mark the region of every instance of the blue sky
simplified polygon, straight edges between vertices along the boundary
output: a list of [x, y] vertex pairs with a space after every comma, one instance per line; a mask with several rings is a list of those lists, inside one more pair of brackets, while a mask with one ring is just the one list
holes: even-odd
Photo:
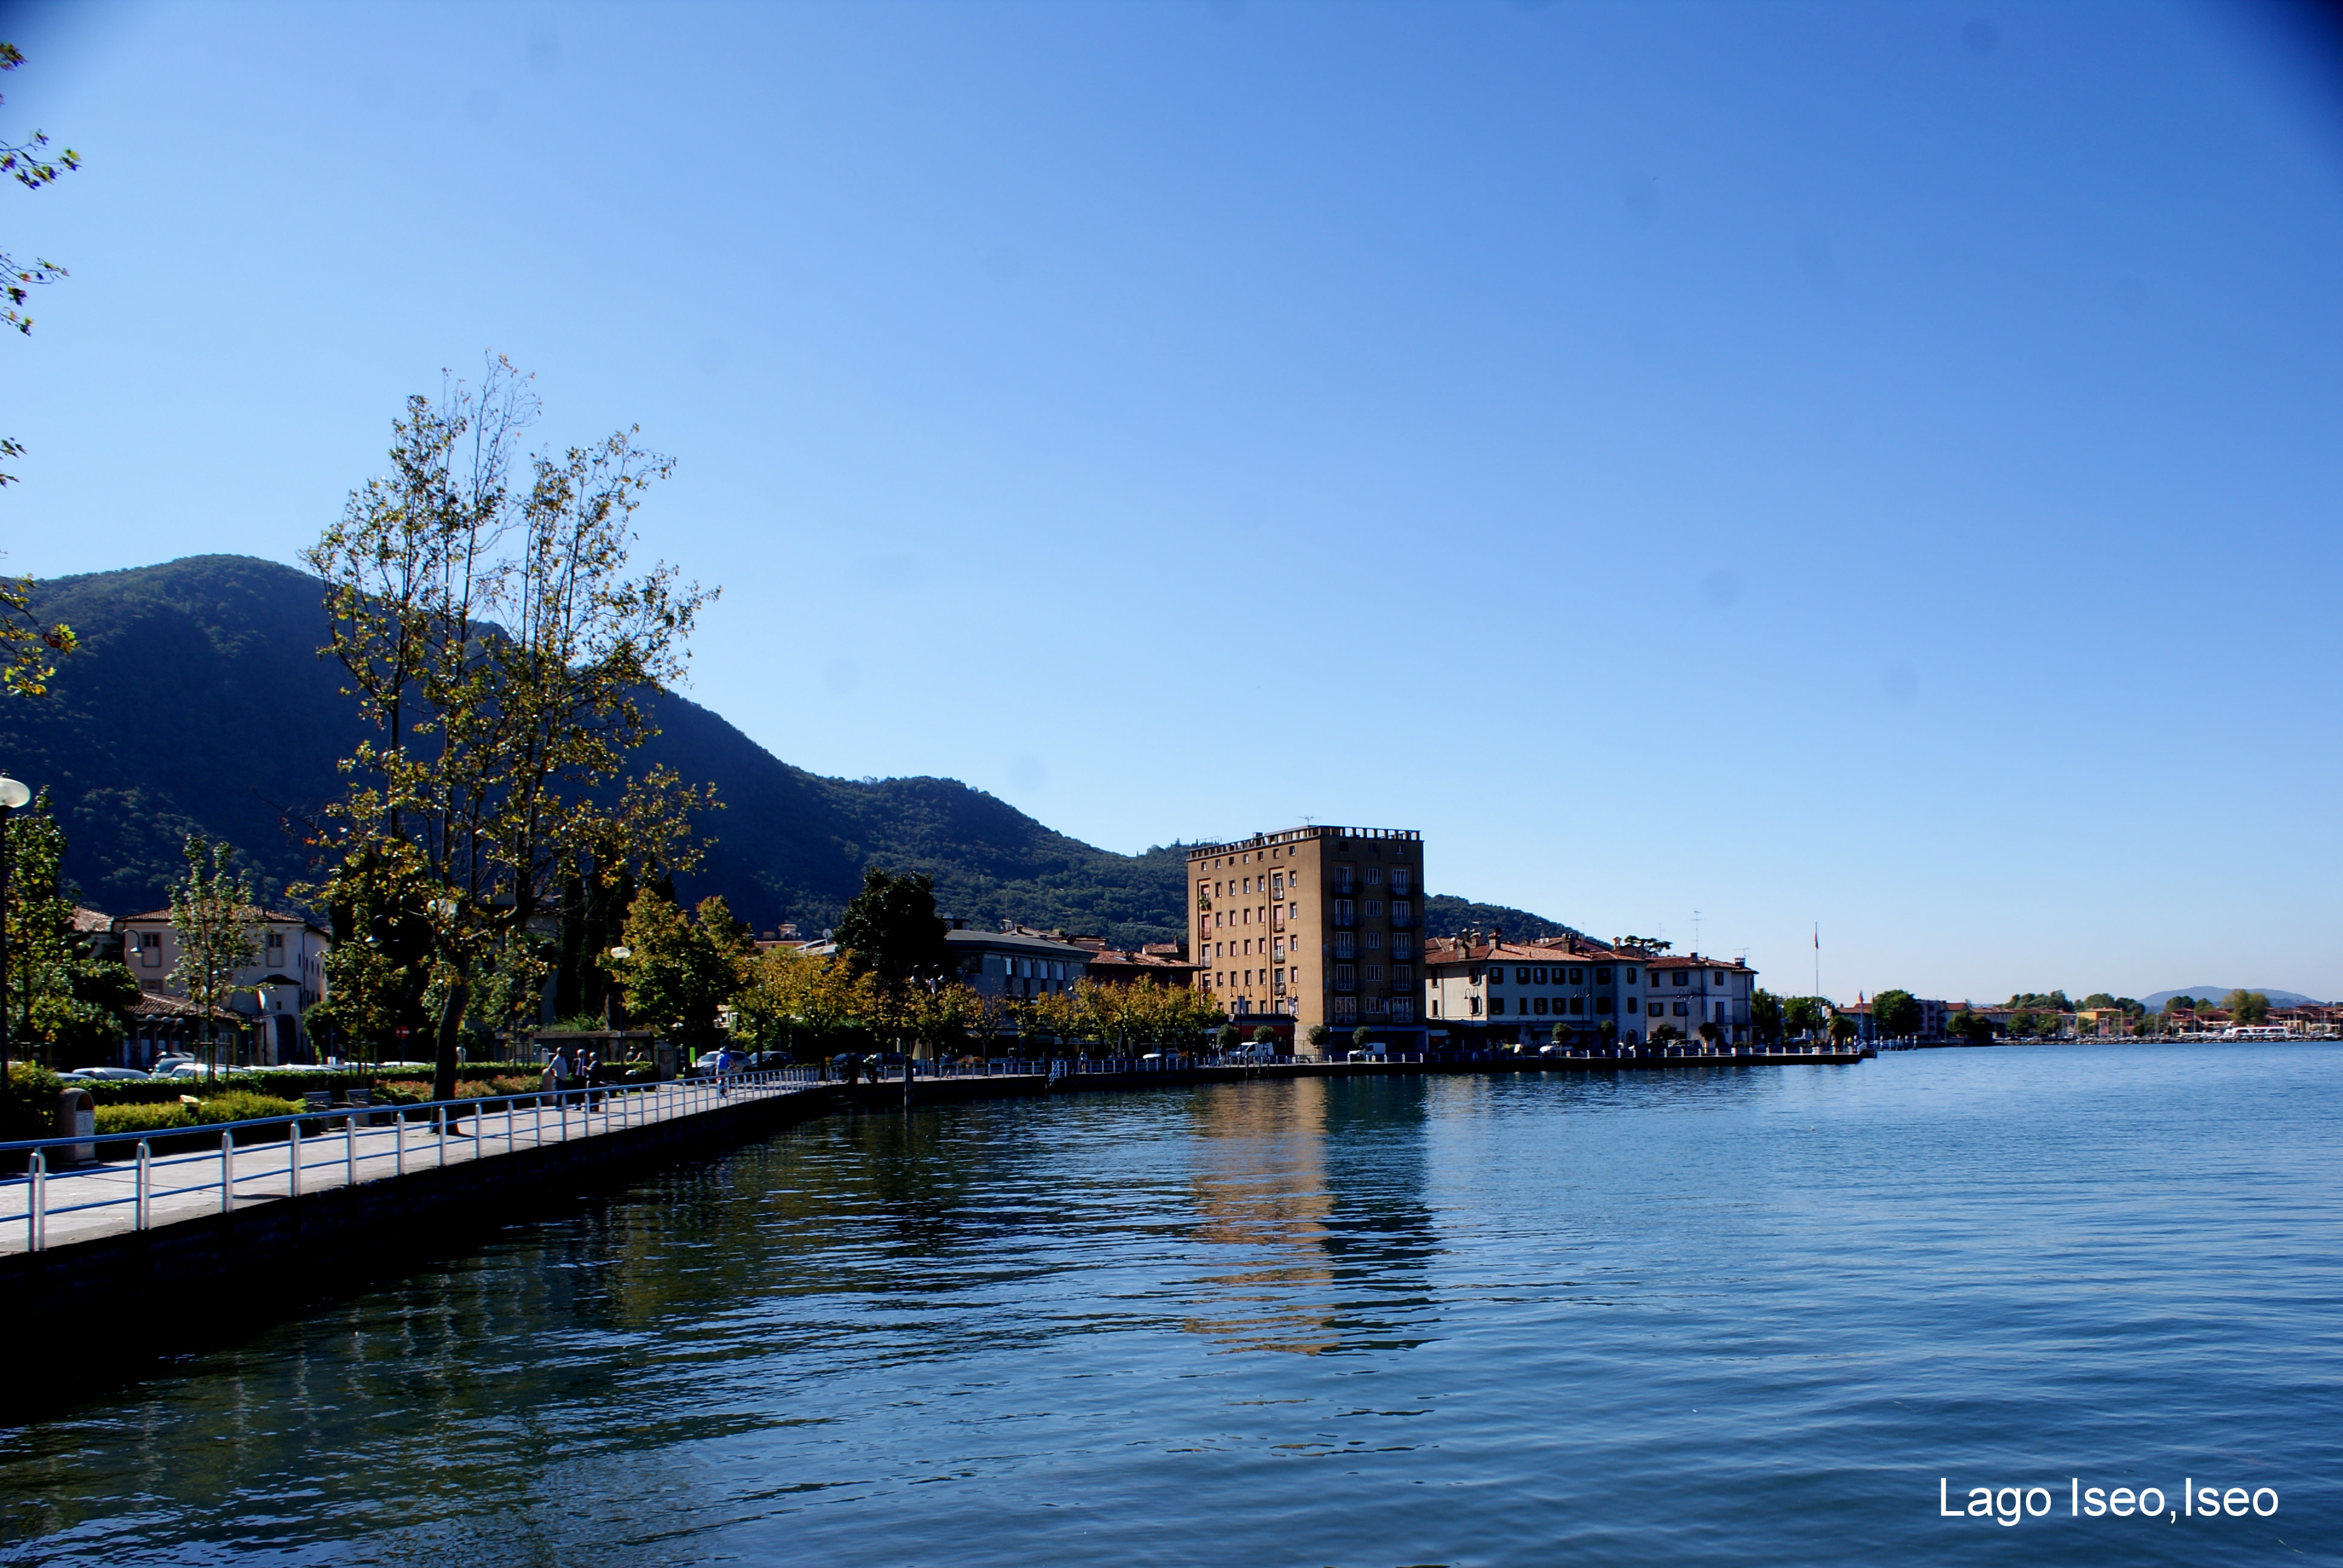
[[0, 193], [1, 239], [67, 264], [30, 341], [0, 344], [23, 482], [0, 501], [10, 568], [48, 576], [227, 549], [288, 561], [380, 459], [398, 400], [495, 348], [538, 375], [552, 440], [634, 422], [679, 468], [643, 513], [647, 547], [725, 590], [699, 642], [693, 692], [789, 761], [836, 775], [956, 775], [1089, 841], [1121, 849], [1325, 820], [1423, 829], [1435, 888], [1535, 908], [1598, 932], [1694, 937], [1802, 990], [1821, 922], [1824, 988], [1970, 995], [2248, 982], [2339, 996], [2336, 584], [2343, 456], [2343, 113], [2294, 37], [2258, 11], [2170, 5], [1271, 4], [17, 6], [5, 125], [70, 140], [89, 166], [52, 191]]

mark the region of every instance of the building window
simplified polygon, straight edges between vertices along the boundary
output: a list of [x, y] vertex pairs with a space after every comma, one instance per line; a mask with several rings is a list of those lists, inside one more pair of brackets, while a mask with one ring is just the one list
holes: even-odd
[[1391, 883], [1393, 895], [1405, 895], [1412, 890], [1412, 876], [1410, 871], [1404, 869], [1394, 869], [1392, 874]]
[[1600, 997], [1595, 1000], [1595, 1010], [1597, 1014], [1608, 1014], [1614, 1010], [1614, 999], [1607, 997]]
[[1682, 1000], [1677, 1000], [1674, 1005], [1674, 1016], [1683, 1017], [1687, 1015], [1687, 1004]]
[[1382, 1015], [1387, 1011], [1387, 1000], [1380, 996], [1373, 996], [1366, 999], [1366, 1010], [1371, 1015]]
[[1394, 1023], [1412, 1023], [1413, 1020], [1413, 999], [1410, 997], [1395, 997], [1390, 1000], [1390, 1015]]
[[1406, 965], [1395, 965], [1392, 971], [1393, 983], [1396, 986], [1413, 986], [1413, 969]]
[[1332, 1000], [1332, 1015], [1338, 1020], [1347, 1021], [1356, 1019], [1356, 999], [1350, 997], [1338, 997]]
[[1684, 987], [1687, 982], [1687, 972], [1684, 970], [1672, 971], [1672, 984], [1677, 987]]
[[1354, 957], [1355, 934], [1348, 930], [1338, 930], [1334, 935], [1334, 956], [1340, 960]]
[[1366, 980], [1372, 982], [1380, 982], [1383, 979], [1383, 966], [1376, 963], [1369, 963], [1364, 966]]
[[1338, 988], [1348, 988], [1355, 985], [1355, 966], [1350, 964], [1339, 963], [1335, 966], [1336, 970], [1335, 982]]
[[1547, 1013], [1548, 1010], [1548, 1000], [1544, 997], [1539, 997], [1534, 1000], [1534, 1013], [1541, 1015]]
[[1489, 1009], [1492, 1015], [1503, 1015], [1505, 1010], [1505, 1000], [1502, 998], [1491, 997], [1489, 1004]]
[[1482, 1012], [1482, 1000], [1477, 997], [1468, 998], [1469, 1014], [1476, 1016]]
[[1530, 983], [1531, 970], [1526, 967], [1518, 967], [1515, 971], [1515, 983], [1525, 985]]
[[1595, 984], [1607, 984], [1611, 982], [1612, 975], [1609, 967], [1596, 967], [1594, 970]]
[[[1637, 970], [1631, 967], [1624, 970], [1623, 974], [1623, 982], [1631, 985], [1637, 983]], [[1597, 977], [1600, 978], [1600, 970]]]
[[1583, 1014], [1584, 1010], [1584, 997], [1574, 997], [1570, 999], [1569, 1011], [1573, 1014]]
[[1349, 893], [1353, 891], [1353, 869], [1345, 865], [1335, 869], [1335, 890], [1337, 893]]
[[1383, 913], [1383, 905], [1380, 900], [1366, 900], [1364, 907], [1364, 913], [1370, 917], [1380, 917]]
[[1547, 983], [1547, 971], [1542, 967], [1532, 970], [1532, 979], [1534, 983], [1543, 986]]
[[1655, 1000], [1649, 1003], [1648, 1016], [1654, 1017], [1661, 1017], [1664, 1011], [1664, 1004]]
[[1383, 945], [1383, 933], [1379, 930], [1370, 930], [1365, 934], [1365, 945], [1369, 950], [1380, 950]]
[[1379, 885], [1382, 881], [1382, 869], [1378, 867], [1370, 867], [1365, 869], [1364, 875], [1364, 881], [1369, 885]]
[[1568, 971], [1568, 982], [1574, 984], [1583, 983], [1584, 970], [1579, 967], [1571, 967]]

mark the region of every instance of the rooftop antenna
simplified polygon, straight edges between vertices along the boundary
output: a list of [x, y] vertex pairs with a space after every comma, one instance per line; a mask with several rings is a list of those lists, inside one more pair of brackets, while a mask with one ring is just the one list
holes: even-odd
[[1700, 944], [1700, 931], [1702, 917], [1699, 910], [1695, 909], [1692, 911], [1695, 930], [1693, 949], [1694, 952], [1697, 953]]

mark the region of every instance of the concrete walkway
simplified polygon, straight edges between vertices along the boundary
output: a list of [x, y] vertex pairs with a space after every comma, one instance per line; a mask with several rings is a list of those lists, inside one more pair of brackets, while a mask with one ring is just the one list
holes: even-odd
[[[812, 1092], [823, 1085], [751, 1075], [722, 1087], [698, 1081], [598, 1091], [498, 1104], [444, 1125], [429, 1121], [394, 1121], [389, 1108], [320, 1112], [302, 1119], [298, 1142], [284, 1138], [284, 1126], [246, 1130], [247, 1139], [265, 1130], [275, 1140], [235, 1148], [231, 1161], [216, 1147], [149, 1157], [143, 1206], [135, 1141], [97, 1143], [101, 1162], [48, 1171], [35, 1216], [33, 1180], [23, 1173], [0, 1180], [0, 1256], [63, 1246], [352, 1185], [395, 1180], [400, 1174], [495, 1159], [551, 1144], [591, 1140], [632, 1128], [683, 1120], [740, 1104]], [[188, 1131], [152, 1134], [156, 1142], [185, 1141]], [[232, 1164], [233, 1195], [223, 1188]]]

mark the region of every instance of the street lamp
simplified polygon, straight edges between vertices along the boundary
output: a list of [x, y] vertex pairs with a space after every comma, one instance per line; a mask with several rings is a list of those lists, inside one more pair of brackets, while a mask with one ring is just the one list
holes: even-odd
[[[614, 984], [606, 990], [605, 1027], [607, 1031], [615, 1033], [618, 1027], [615, 1020], [616, 988]], [[632, 958], [632, 950], [628, 946], [619, 945], [608, 949], [608, 958], [618, 962], [625, 962]]]
[[10, 814], [30, 803], [31, 792], [23, 782], [0, 774], [0, 1092], [5, 1092], [8, 1065], [9, 1043], [6, 997], [6, 923], [5, 916], [7, 892], [7, 824]]

